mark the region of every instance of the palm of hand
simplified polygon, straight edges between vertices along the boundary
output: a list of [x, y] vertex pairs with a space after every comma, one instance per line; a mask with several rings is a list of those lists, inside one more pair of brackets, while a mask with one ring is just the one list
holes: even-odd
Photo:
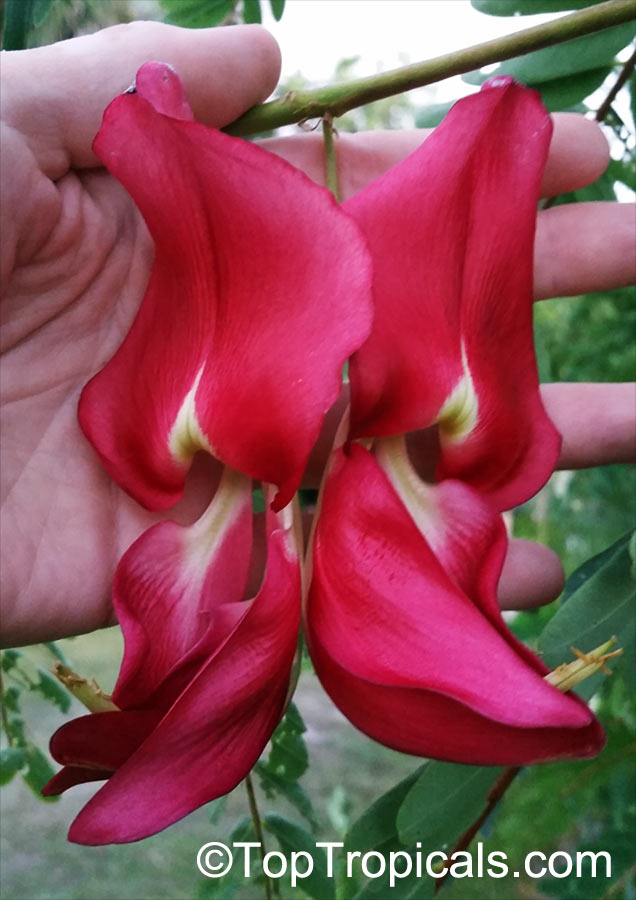
[[4, 298], [3, 434], [11, 438], [4, 451], [3, 541], [8, 589], [5, 616], [31, 629], [36, 621], [43, 632], [64, 634], [105, 624], [110, 618], [109, 587], [115, 564], [125, 548], [153, 519], [111, 483], [77, 425], [76, 406], [83, 385], [111, 356], [130, 326], [148, 277], [152, 259], [152, 243], [139, 216], [123, 190], [102, 169], [68, 173], [54, 186], [34, 167], [27, 177], [35, 206], [32, 216], [38, 234], [32, 236], [39, 249], [15, 269]]

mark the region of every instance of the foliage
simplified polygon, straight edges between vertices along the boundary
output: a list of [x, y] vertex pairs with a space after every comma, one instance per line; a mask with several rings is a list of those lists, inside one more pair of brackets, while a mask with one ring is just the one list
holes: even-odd
[[[70, 709], [71, 703], [70, 695], [44, 667], [33, 664], [21, 650], [10, 649], [3, 652], [0, 659], [2, 723], [4, 735], [7, 745], [0, 750], [0, 786], [7, 784], [20, 772], [25, 783], [38, 798], [46, 802], [57, 801], [59, 797], [43, 798], [40, 792], [45, 783], [54, 775], [55, 771], [48, 757], [30, 737], [22, 711], [22, 701], [25, 693], [36, 694], [66, 714]], [[49, 644], [51, 656], [61, 655], [54, 644]]]

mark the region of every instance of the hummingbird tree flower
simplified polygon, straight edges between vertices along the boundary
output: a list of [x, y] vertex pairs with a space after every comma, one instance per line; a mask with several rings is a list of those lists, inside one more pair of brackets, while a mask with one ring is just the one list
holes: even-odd
[[[83, 781], [109, 779], [72, 824], [69, 839], [85, 844], [132, 841], [148, 836], [236, 786], [254, 765], [283, 713], [289, 694], [297, 643], [301, 593], [301, 552], [293, 497], [325, 415], [340, 392], [342, 364], [369, 334], [371, 321], [370, 258], [358, 228], [329, 195], [292, 166], [260, 148], [195, 123], [177, 73], [162, 63], [148, 63], [139, 70], [134, 88], [111, 102], [93, 148], [109, 172], [124, 185], [146, 221], [156, 249], [149, 284], [133, 326], [113, 358], [87, 385], [80, 398], [79, 422], [113, 480], [146, 508], [161, 511], [179, 500], [193, 455], [203, 449], [225, 464], [219, 488], [205, 514], [188, 528], [164, 521], [143, 534], [121, 559], [114, 578], [113, 601], [124, 634], [125, 654], [112, 701], [115, 708], [71, 721], [54, 734], [50, 751], [64, 767], [44, 789], [50, 795]], [[252, 546], [252, 478], [262, 482], [269, 505], [266, 515], [267, 562], [262, 585], [254, 600], [245, 599]]]
[[[496, 589], [508, 540], [499, 512], [528, 499], [545, 483], [556, 463], [561, 440], [541, 404], [532, 335], [532, 255], [539, 187], [551, 135], [551, 122], [537, 94], [508, 78], [495, 78], [475, 95], [460, 101], [420, 148], [343, 205], [361, 227], [372, 253], [375, 318], [371, 335], [350, 361], [351, 401], [349, 439], [334, 452], [324, 483], [311, 553], [312, 579], [304, 610], [308, 645], [319, 677], [336, 704], [357, 726], [377, 740], [402, 751], [464, 763], [517, 765], [562, 757], [595, 755], [605, 740], [593, 713], [574, 695], [564, 695], [542, 678], [549, 670], [507, 630], [496, 601]], [[429, 427], [437, 429], [439, 446], [435, 485], [422, 481], [409, 458], [404, 434]]]

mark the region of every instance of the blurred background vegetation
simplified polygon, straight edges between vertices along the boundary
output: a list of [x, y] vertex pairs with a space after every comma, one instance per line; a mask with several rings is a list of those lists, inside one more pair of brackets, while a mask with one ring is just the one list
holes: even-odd
[[[66, 843], [65, 829], [95, 788], [84, 784], [63, 797], [56, 810], [33, 797], [53, 771], [44, 747], [53, 730], [69, 716], [83, 711], [47, 673], [56, 656], [69, 657], [72, 667], [111, 689], [121, 655], [121, 636], [116, 628], [91, 635], [3, 655], [4, 691], [3, 723], [12, 735], [12, 748], [3, 737], [1, 863], [4, 900], [48, 899], [71, 900], [237, 897], [241, 900], [263, 896], [260, 883], [203, 880], [194, 867], [197, 848], [206, 841], [250, 833], [243, 787], [140, 845], [83, 848]], [[597, 760], [540, 766], [525, 770], [479, 833], [489, 849], [503, 850], [518, 861], [530, 850], [607, 850], [613, 855], [612, 879], [572, 879], [453, 881], [442, 890], [449, 900], [548, 898], [634, 900], [636, 829], [636, 717], [632, 655], [603, 683], [592, 701], [608, 732], [608, 749]], [[277, 784], [265, 766], [259, 774], [261, 808], [282, 811], [324, 840], [340, 840], [373, 799], [413, 771], [418, 761], [380, 747], [355, 731], [332, 706], [306, 664], [295, 700], [308, 728], [283, 735], [297, 758], [286, 782]], [[562, 556], [568, 575], [634, 527], [635, 472], [628, 466], [608, 466], [586, 471], [558, 473], [536, 497], [514, 513], [513, 534], [547, 543]], [[537, 303], [535, 317], [537, 353], [542, 381], [633, 381], [636, 367], [636, 303], [633, 289]], [[283, 0], [145, 0], [9, 0], [2, 4], [5, 48], [33, 47], [136, 19], [160, 19], [191, 28], [260, 20], [267, 6], [276, 19], [285, 13]], [[622, 27], [505, 63], [500, 68], [539, 88], [550, 110], [597, 111], [632, 54], [633, 27]], [[553, 202], [631, 198], [636, 176], [636, 88], [633, 73], [603, 117], [613, 159], [608, 171], [595, 185]], [[451, 104], [423, 103], [406, 94], [351, 111], [335, 123], [338, 130], [434, 126]], [[592, 5], [592, 0], [474, 0], [473, 6], [488, 16], [562, 11]], [[534, 647], [558, 608], [558, 604], [535, 612], [519, 614], [510, 625]], [[334, 82], [355, 77], [358, 57], [342, 59], [333, 72]], [[382, 884], [347, 886], [342, 896], [381, 897]], [[314, 86], [297, 73], [280, 85], [278, 93]], [[272, 818], [269, 839], [285, 849], [279, 825]], [[338, 3], [325, 3], [325, 11], [337, 24]], [[486, 73], [469, 73], [465, 82], [479, 85]], [[284, 896], [306, 896], [285, 884]], [[627, 591], [627, 602], [633, 605], [633, 587]], [[322, 896], [314, 883], [311, 896]], [[615, 597], [601, 597], [610, 607]]]

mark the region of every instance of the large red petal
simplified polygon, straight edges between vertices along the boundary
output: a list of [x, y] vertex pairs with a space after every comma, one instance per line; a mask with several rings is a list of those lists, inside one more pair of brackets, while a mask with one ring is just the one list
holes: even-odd
[[345, 204], [367, 238], [374, 259], [374, 295], [376, 314], [372, 335], [350, 363], [353, 437], [402, 434], [439, 422], [442, 448], [438, 477], [457, 477], [489, 494], [499, 509], [510, 508], [531, 496], [548, 479], [557, 459], [560, 440], [540, 401], [532, 332], [532, 256], [539, 185], [551, 134], [551, 123], [537, 93], [506, 79], [498, 79], [478, 94], [457, 102], [445, 120], [419, 149]]
[[79, 843], [98, 844], [138, 840], [162, 829], [199, 806], [233, 789], [254, 765], [282, 714], [288, 691], [290, 672], [296, 649], [299, 614], [300, 571], [298, 555], [292, 539], [290, 521], [281, 527], [270, 513], [267, 569], [264, 584], [235, 631], [204, 665], [145, 742], [113, 776], [82, 811], [71, 827], [69, 838]]
[[[507, 640], [475, 601], [460, 588], [460, 583], [493, 594], [503, 554], [504, 533], [498, 530], [496, 515], [466, 485], [449, 481], [430, 490], [428, 542], [371, 454], [356, 444], [338, 452], [325, 488], [313, 549], [313, 578], [307, 605], [308, 642], [317, 670], [330, 694], [352, 721], [384, 743], [404, 749], [423, 755], [493, 764], [532, 761], [537, 745], [523, 740], [534, 728], [543, 732], [541, 759], [557, 757], [567, 745], [567, 754], [589, 753], [592, 713], [576, 697], [563, 695], [543, 680], [538, 667], [529, 664], [525, 653], [518, 653], [515, 640]], [[445, 565], [454, 554], [454, 579], [447, 574], [431, 547], [431, 530], [437, 530], [444, 545], [444, 534], [452, 534], [453, 516], [463, 518], [461, 542], [447, 541]], [[428, 712], [438, 712], [448, 700], [442, 730]], [[371, 699], [377, 686], [380, 706], [375, 720], [371, 713]], [[482, 559], [460, 547], [474, 540]], [[482, 572], [469, 575], [469, 566], [478, 564]], [[505, 732], [510, 736], [503, 744], [496, 737]], [[490, 547], [483, 541], [490, 532]], [[470, 523], [475, 522], [473, 538]]]
[[173, 699], [207, 656], [220, 645], [247, 610], [243, 600], [247, 583], [252, 539], [252, 481], [226, 467], [218, 489], [209, 507], [197, 522], [187, 528], [172, 522], [163, 522], [146, 531], [122, 557], [115, 575], [113, 593], [115, 609], [124, 634], [125, 652], [112, 700], [120, 707], [133, 707], [158, 700], [148, 700], [158, 686], [170, 679]]
[[[202, 447], [244, 474], [280, 486], [277, 508], [290, 501], [326, 413], [339, 394], [342, 364], [369, 334], [371, 315], [369, 254], [356, 226], [327, 192], [283, 160], [250, 143], [184, 120], [182, 106], [171, 69], [154, 64], [137, 75], [138, 92], [121, 95], [108, 108], [93, 148], [108, 169], [128, 190], [147, 222], [156, 246], [155, 261], [146, 295], [129, 334], [112, 360], [86, 387], [80, 400], [80, 422], [113, 479], [143, 504], [156, 510], [173, 504], [182, 493], [185, 474], [193, 453]], [[173, 114], [160, 114], [153, 104]]]

